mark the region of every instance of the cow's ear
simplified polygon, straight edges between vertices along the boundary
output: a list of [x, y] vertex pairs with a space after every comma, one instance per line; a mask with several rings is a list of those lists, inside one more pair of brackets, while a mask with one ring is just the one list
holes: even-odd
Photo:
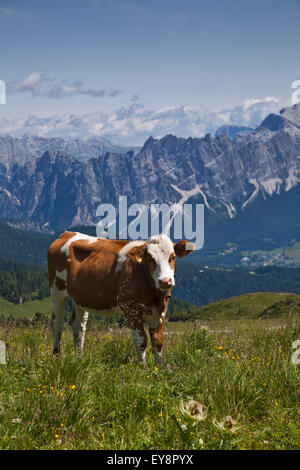
[[191, 252], [195, 250], [195, 245], [189, 241], [186, 240], [182, 240], [174, 244], [174, 250], [176, 255], [180, 258], [184, 257], [191, 253]]

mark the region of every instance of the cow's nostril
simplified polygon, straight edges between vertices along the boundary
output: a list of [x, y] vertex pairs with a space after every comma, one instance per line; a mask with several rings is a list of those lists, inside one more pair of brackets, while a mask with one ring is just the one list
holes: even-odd
[[168, 285], [166, 286], [170, 286], [172, 285], [172, 281], [171, 278], [161, 278], [163, 279], [159, 279], [159, 281], [160, 285], [164, 286]]

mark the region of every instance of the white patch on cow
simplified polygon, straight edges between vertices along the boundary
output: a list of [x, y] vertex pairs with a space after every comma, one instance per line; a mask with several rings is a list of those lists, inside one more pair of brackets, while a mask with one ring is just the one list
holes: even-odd
[[175, 284], [174, 275], [174, 270], [170, 267], [169, 262], [170, 255], [174, 252], [174, 246], [172, 242], [168, 236], [163, 234], [151, 237], [148, 243], [147, 248], [148, 253], [150, 254], [155, 261], [157, 266], [153, 274], [153, 277], [157, 288], [159, 288], [159, 280], [165, 278], [170, 278], [172, 282], [172, 286], [176, 285]]
[[51, 302], [53, 306], [62, 302], [68, 297], [68, 293], [66, 289], [62, 290], [59, 290], [55, 284], [55, 281], [52, 286], [50, 288], [50, 296]]
[[120, 251], [118, 255], [116, 270], [117, 273], [120, 269], [121, 269], [122, 265], [126, 258], [129, 251], [135, 247], [145, 244], [145, 241], [141, 240], [135, 240], [137, 241], [132, 241], [125, 245]]
[[78, 240], [87, 240], [89, 244], [90, 243], [93, 243], [97, 241], [98, 239], [99, 238], [95, 237], [80, 233], [75, 233], [77, 234], [72, 237], [64, 244], [60, 250], [68, 259], [69, 255], [69, 251], [70, 245], [74, 242]]
[[132, 334], [133, 342], [135, 346], [140, 360], [145, 364], [146, 362], [146, 348], [145, 350], [141, 350], [141, 345], [144, 344], [145, 340], [145, 338], [144, 337], [140, 335], [138, 330], [132, 330]]
[[71, 324], [73, 332], [75, 350], [80, 351], [84, 350], [83, 349], [87, 322], [89, 314], [88, 312], [81, 309], [81, 307], [76, 304], [74, 306], [74, 316], [73, 316]]
[[60, 271], [56, 271], [56, 277], [57, 277], [66, 282], [67, 278], [67, 271], [65, 268], [64, 270], [59, 272]]

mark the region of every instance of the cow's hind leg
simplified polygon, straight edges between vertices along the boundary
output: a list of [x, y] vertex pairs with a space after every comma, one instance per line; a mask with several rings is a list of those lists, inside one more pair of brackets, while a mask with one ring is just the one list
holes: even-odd
[[164, 318], [162, 318], [161, 323], [155, 328], [149, 328], [150, 338], [156, 364], [161, 363], [162, 361], [162, 350], [164, 338], [163, 339]]
[[143, 363], [145, 366], [146, 364], [146, 350], [148, 342], [148, 335], [146, 331], [144, 326], [141, 327], [137, 329], [133, 330], [132, 331], [132, 336], [135, 347], [139, 358]]
[[74, 347], [77, 352], [81, 352], [83, 349], [85, 336], [86, 326], [88, 318], [88, 312], [86, 311], [76, 304], [75, 303], [72, 317], [70, 322], [73, 331], [74, 343]]
[[50, 288], [50, 294], [52, 306], [52, 322], [53, 344], [53, 354], [58, 354], [60, 347], [60, 343], [64, 322], [64, 310], [65, 304], [67, 297], [66, 290], [59, 290], [55, 284]]

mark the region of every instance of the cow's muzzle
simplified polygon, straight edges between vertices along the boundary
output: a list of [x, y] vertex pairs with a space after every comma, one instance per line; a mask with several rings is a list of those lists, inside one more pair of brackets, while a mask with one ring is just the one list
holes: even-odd
[[173, 284], [171, 278], [161, 278], [163, 279], [159, 279], [158, 284], [159, 282], [159, 288], [162, 290], [166, 290], [171, 288]]

